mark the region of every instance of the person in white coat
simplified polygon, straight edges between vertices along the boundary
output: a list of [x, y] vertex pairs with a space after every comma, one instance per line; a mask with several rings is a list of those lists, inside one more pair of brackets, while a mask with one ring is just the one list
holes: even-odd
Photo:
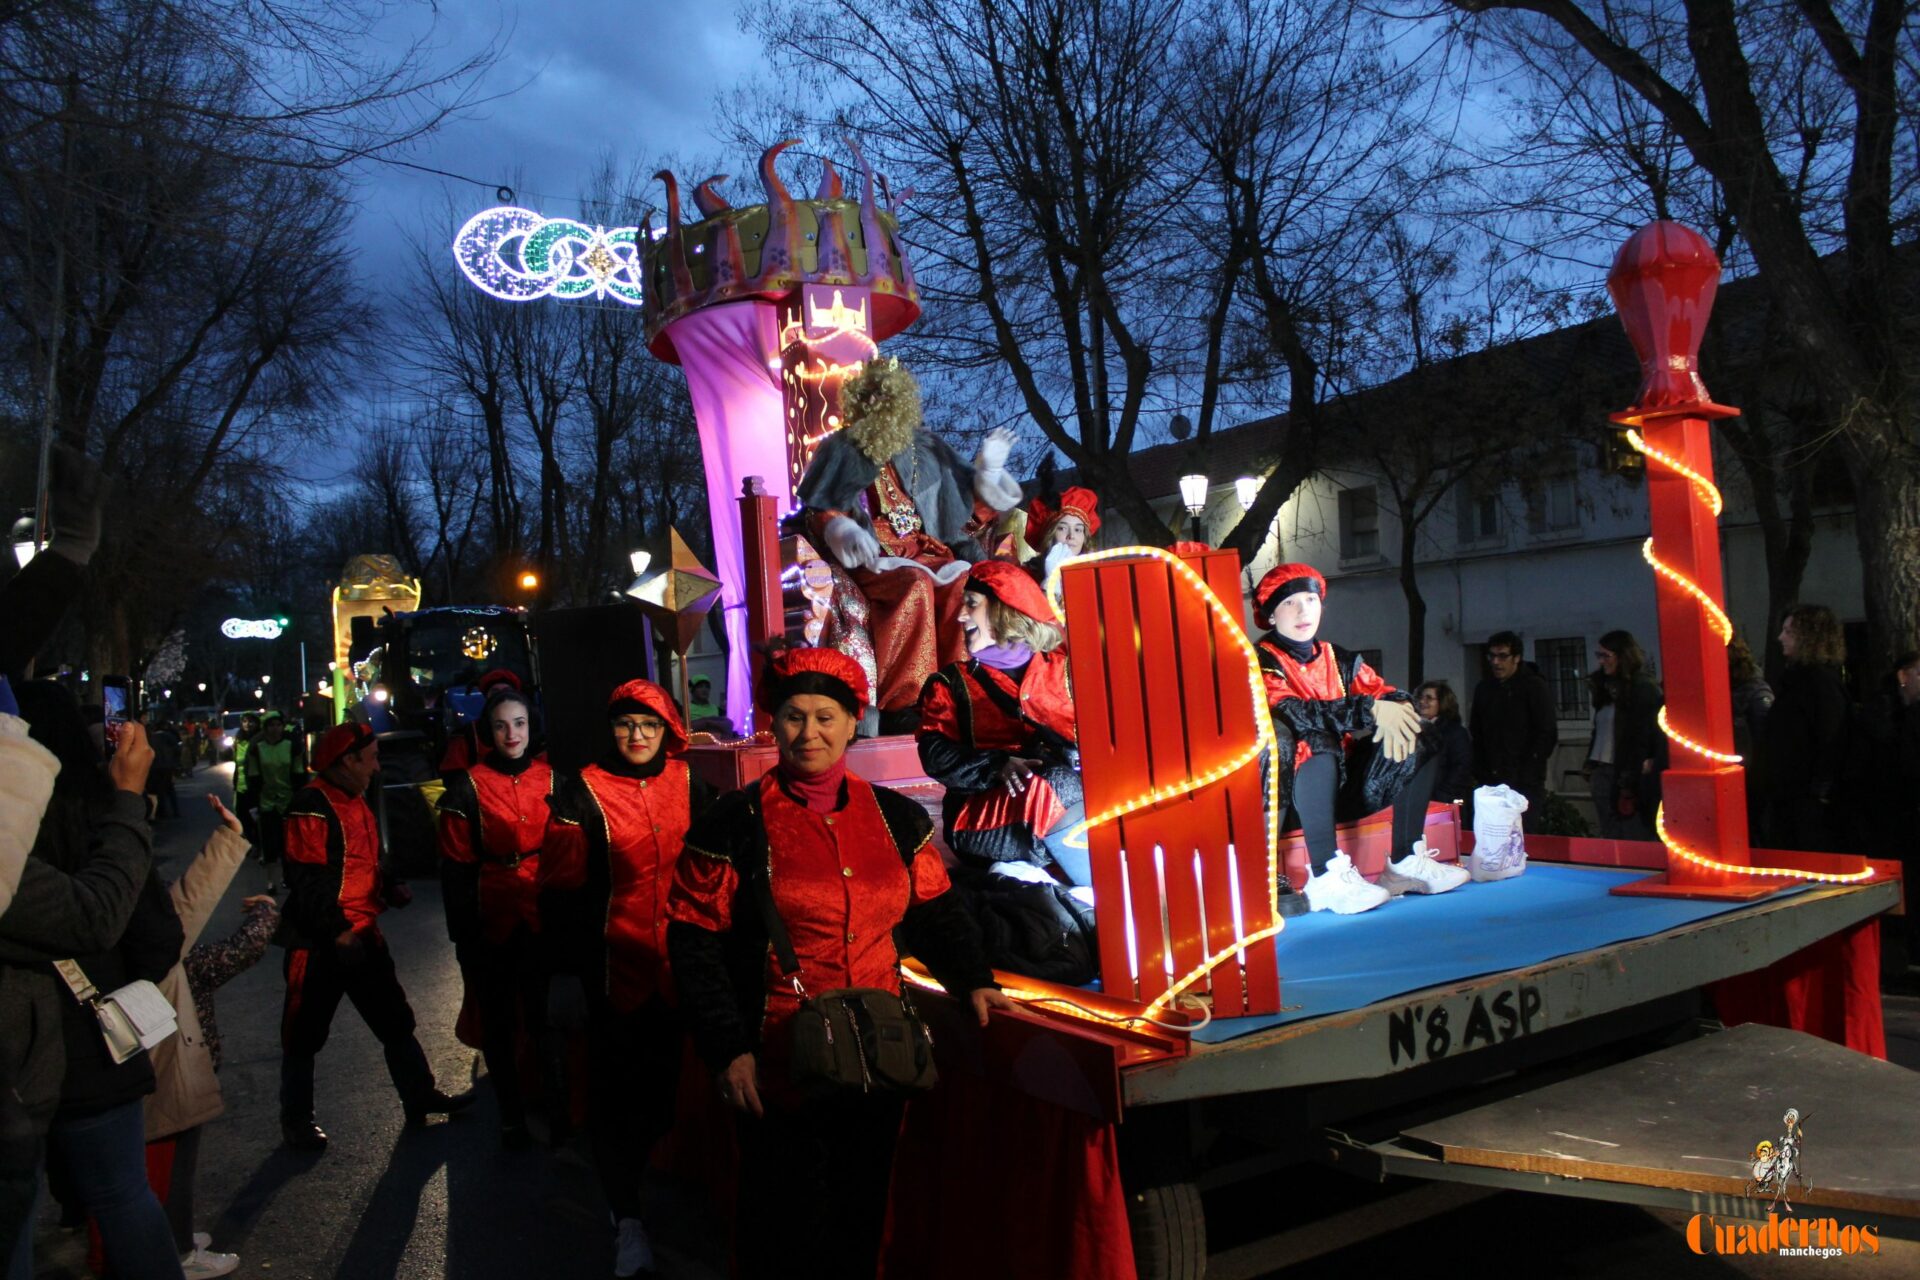
[[250, 849], [238, 817], [210, 793], [207, 799], [222, 821], [182, 876], [169, 887], [184, 933], [180, 959], [158, 985], [175, 1010], [179, 1031], [149, 1051], [156, 1080], [155, 1092], [145, 1099], [145, 1138], [150, 1147], [157, 1142], [172, 1142], [171, 1169], [165, 1205], [187, 1280], [203, 1280], [229, 1274], [239, 1267], [238, 1255], [211, 1252], [208, 1237], [192, 1232], [193, 1189], [200, 1126], [225, 1110], [212, 1056], [203, 1032], [184, 966], [185, 956], [195, 945]]
[[17, 716], [0, 710], [0, 914], [4, 912], [11, 903], [35, 840], [60, 767], [55, 757], [29, 736], [26, 723]]

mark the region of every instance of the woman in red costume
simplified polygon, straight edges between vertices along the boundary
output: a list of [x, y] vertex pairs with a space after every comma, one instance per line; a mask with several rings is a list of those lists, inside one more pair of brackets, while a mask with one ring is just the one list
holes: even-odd
[[[1255, 621], [1267, 630], [1257, 647], [1274, 728], [1281, 745], [1282, 803], [1289, 803], [1307, 842], [1311, 871], [1304, 895], [1310, 910], [1352, 914], [1375, 908], [1402, 892], [1437, 893], [1457, 888], [1470, 878], [1466, 869], [1437, 862], [1428, 855], [1422, 833], [1439, 763], [1437, 752], [1420, 752], [1420, 720], [1408, 696], [1384, 682], [1358, 654], [1317, 638], [1326, 588], [1324, 578], [1309, 565], [1291, 563], [1279, 565], [1263, 577], [1254, 594]], [[1392, 855], [1377, 884], [1368, 883], [1336, 842], [1336, 821], [1356, 819], [1392, 806]]]
[[960, 620], [970, 653], [965, 661], [949, 664], [928, 680], [921, 694], [918, 745], [923, 769], [944, 786], [943, 815], [946, 843], [963, 862], [1028, 879], [1021, 871], [1057, 866], [1075, 886], [1091, 884], [1089, 853], [1066, 846], [1059, 838], [1084, 811], [1064, 638], [1041, 588], [1028, 573], [1003, 560], [974, 564], [966, 581]]
[[1025, 540], [1036, 553], [1024, 562], [1028, 572], [1041, 584], [1061, 561], [1093, 549], [1101, 523], [1098, 513], [1098, 497], [1091, 489], [1070, 487], [1052, 498], [1043, 493], [1035, 496], [1028, 504]]
[[800, 960], [798, 978], [809, 992], [860, 986], [901, 990], [895, 931], [946, 987], [969, 1002], [983, 1025], [990, 1007], [1010, 1007], [981, 958], [977, 927], [952, 894], [942, 862], [930, 844], [931, 822], [919, 804], [849, 773], [844, 757], [870, 693], [860, 665], [833, 649], [790, 649], [771, 656], [757, 701], [770, 714], [780, 762], [758, 782], [722, 798], [690, 832], [669, 902], [669, 947], [681, 998], [698, 1052], [715, 1073], [721, 1094], [740, 1113], [735, 1252], [741, 1276], [874, 1276], [901, 1107], [898, 1095], [847, 1091], [804, 1101], [788, 1078], [790, 1023], [800, 999], [771, 956], [766, 910], [778, 912]]
[[633, 1276], [652, 1269], [655, 1260], [640, 1218], [639, 1187], [653, 1147], [673, 1127], [685, 1028], [675, 1004], [666, 948], [666, 901], [689, 826], [712, 802], [713, 790], [693, 775], [683, 757], [689, 740], [674, 701], [665, 689], [647, 680], [630, 680], [613, 690], [608, 703], [610, 738], [604, 757], [558, 787], [540, 864], [540, 915], [550, 957], [563, 978], [556, 979], [556, 1000], [571, 1003], [583, 997], [588, 1011], [590, 1133], [594, 1157], [617, 1233], [614, 1275]]
[[[516, 687], [502, 685], [489, 695], [478, 722], [491, 748], [471, 767], [450, 772], [439, 806], [438, 835], [447, 926], [465, 982], [481, 1013], [483, 1051], [498, 1102], [503, 1146], [518, 1150], [529, 1143], [517, 1060], [523, 1036], [545, 1043], [547, 972], [537, 952], [537, 877], [554, 778], [553, 770], [532, 742], [529, 701]], [[541, 1061], [552, 1062], [555, 1047], [542, 1043]], [[557, 1070], [549, 1070], [549, 1089], [559, 1078]]]

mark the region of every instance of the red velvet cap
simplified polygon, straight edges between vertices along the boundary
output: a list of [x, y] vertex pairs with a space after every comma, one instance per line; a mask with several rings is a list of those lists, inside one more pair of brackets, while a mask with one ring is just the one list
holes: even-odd
[[373, 732], [364, 724], [354, 721], [346, 721], [333, 727], [323, 734], [313, 751], [312, 766], [315, 773], [323, 773], [342, 757], [363, 748], [376, 740]]
[[1042, 588], [1023, 568], [1001, 559], [974, 563], [969, 571], [965, 588], [990, 597], [1034, 621], [1058, 625], [1058, 619]]
[[1101, 523], [1097, 512], [1098, 498], [1094, 491], [1081, 487], [1070, 487], [1059, 493], [1055, 502], [1049, 503], [1044, 496], [1035, 496], [1028, 504], [1025, 542], [1036, 551], [1044, 551], [1054, 526], [1062, 516], [1071, 515], [1078, 517], [1086, 524], [1089, 538], [1097, 534]]
[[757, 699], [760, 709], [772, 715], [791, 695], [816, 692], [838, 697], [841, 690], [819, 687], [822, 682], [838, 682], [858, 707], [857, 715], [871, 703], [870, 687], [865, 672], [857, 661], [836, 649], [807, 647], [785, 647], [770, 654]]
[[510, 685], [516, 690], [524, 692], [524, 685], [519, 676], [510, 670], [502, 668], [490, 670], [478, 678], [475, 684], [481, 691], [486, 692], [496, 684], [505, 683]]
[[1304, 590], [1312, 590], [1324, 599], [1326, 592], [1325, 578], [1310, 565], [1295, 562], [1279, 564], [1262, 577], [1254, 593], [1254, 615], [1257, 625], [1263, 628], [1269, 626], [1272, 607], [1288, 596]]
[[688, 746], [688, 735], [676, 703], [668, 691], [656, 683], [642, 679], [632, 679], [618, 686], [610, 693], [608, 704], [609, 717], [627, 712], [645, 710], [658, 715], [667, 725], [663, 748], [669, 756], [682, 754]]

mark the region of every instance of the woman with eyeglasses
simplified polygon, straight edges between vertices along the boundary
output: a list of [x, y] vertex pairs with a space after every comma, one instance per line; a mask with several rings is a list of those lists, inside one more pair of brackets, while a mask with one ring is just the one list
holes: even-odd
[[[522, 1041], [547, 1042], [540, 1058], [549, 1064], [549, 1086], [558, 1081], [557, 1052], [546, 1033], [547, 974], [538, 951], [538, 874], [555, 774], [533, 741], [531, 700], [517, 686], [501, 683], [488, 695], [477, 723], [484, 752], [469, 767], [450, 771], [437, 809], [443, 900], [448, 930], [467, 990], [480, 1012], [482, 1047], [498, 1105], [502, 1145], [513, 1151], [529, 1144], [518, 1063]], [[562, 1121], [550, 1097], [552, 1123]]]
[[603, 758], [563, 782], [556, 791], [540, 863], [540, 916], [549, 959], [556, 972], [555, 1007], [586, 1005], [589, 1049], [588, 1122], [594, 1158], [616, 1229], [615, 1276], [627, 1277], [653, 1270], [654, 1256], [640, 1217], [640, 1182], [653, 1148], [673, 1125], [684, 1034], [667, 960], [666, 900], [689, 827], [714, 798], [714, 789], [693, 776], [684, 757], [689, 738], [670, 693], [651, 681], [631, 680], [614, 689], [608, 703], [609, 738]]

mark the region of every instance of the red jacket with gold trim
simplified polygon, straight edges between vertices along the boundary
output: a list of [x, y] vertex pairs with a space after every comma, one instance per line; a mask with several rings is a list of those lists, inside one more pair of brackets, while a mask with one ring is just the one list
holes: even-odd
[[556, 789], [539, 865], [540, 912], [550, 957], [561, 971], [581, 974], [590, 992], [601, 992], [617, 1010], [631, 1011], [658, 994], [672, 999], [673, 986], [667, 961], [667, 897], [690, 823], [712, 802], [713, 789], [692, 775], [684, 759], [661, 756], [638, 768], [619, 760], [590, 765]]
[[[1077, 741], [1066, 654], [1057, 651], [1035, 655], [1018, 677], [972, 659], [947, 665], [928, 680], [921, 693], [917, 744], [923, 769], [947, 789], [943, 801], [944, 836], [955, 849], [957, 832], [995, 831], [1011, 823], [1024, 824], [1035, 837], [1048, 833], [1079, 794], [1063, 797], [1042, 777], [1014, 798], [999, 777], [1009, 756], [1038, 759], [1055, 766], [1068, 763]], [[1031, 841], [971, 841], [961, 852], [974, 856], [1032, 858]]]
[[506, 941], [521, 926], [538, 931], [538, 861], [545, 837], [556, 773], [542, 755], [506, 761], [491, 752], [477, 764], [449, 775], [439, 805], [438, 835], [449, 936], [456, 942], [479, 940], [495, 944]]
[[[917, 802], [848, 774], [837, 810], [827, 815], [811, 811], [780, 786], [777, 772], [720, 799], [690, 833], [669, 900], [669, 944], [682, 1005], [701, 1056], [717, 1072], [743, 1053], [760, 1052], [783, 1064], [786, 1051], [784, 1028], [799, 1002], [772, 954], [759, 893], [765, 884], [794, 945], [802, 982], [811, 993], [854, 984], [899, 991], [897, 938], [954, 993], [994, 984], [974, 921], [950, 889], [945, 868], [930, 843], [931, 822]], [[775, 1084], [785, 1081], [784, 1065], [763, 1073]]]

